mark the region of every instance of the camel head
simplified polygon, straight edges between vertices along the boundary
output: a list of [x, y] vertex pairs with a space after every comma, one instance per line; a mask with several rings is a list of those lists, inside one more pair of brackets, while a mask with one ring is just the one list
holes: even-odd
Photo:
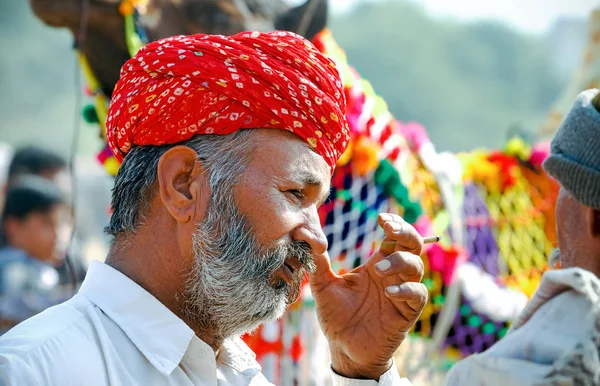
[[[143, 28], [149, 40], [154, 40], [175, 35], [201, 33], [229, 35], [248, 30], [268, 31], [278, 28], [295, 31], [301, 21], [304, 29], [310, 32], [315, 30], [314, 23], [325, 25], [322, 13], [327, 6], [327, 0], [307, 0], [306, 4], [292, 8], [283, 0], [145, 0], [138, 22]], [[49, 26], [68, 28], [80, 43], [79, 49], [85, 54], [105, 94], [109, 97], [119, 77], [120, 68], [130, 57], [124, 34], [124, 20], [119, 11], [120, 0], [30, 0], [30, 6], [37, 17]], [[311, 17], [302, 19], [310, 3]]]

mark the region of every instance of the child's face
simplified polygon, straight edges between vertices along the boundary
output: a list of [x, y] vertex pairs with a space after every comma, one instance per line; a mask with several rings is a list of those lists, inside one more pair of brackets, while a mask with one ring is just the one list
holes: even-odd
[[25, 250], [30, 256], [51, 264], [59, 264], [65, 256], [60, 256], [57, 249], [58, 237], [58, 231], [62, 221], [65, 209], [63, 205], [56, 205], [46, 212], [33, 212], [23, 219], [12, 219], [10, 229], [11, 237], [10, 235], [11, 244], [16, 247]]

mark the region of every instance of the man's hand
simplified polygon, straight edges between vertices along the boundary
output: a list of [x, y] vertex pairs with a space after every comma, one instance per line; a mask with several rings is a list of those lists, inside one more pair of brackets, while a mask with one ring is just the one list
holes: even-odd
[[310, 277], [311, 289], [317, 305], [317, 312], [321, 327], [329, 343], [334, 371], [343, 377], [379, 380], [380, 376], [390, 369], [393, 355], [421, 313], [427, 301], [428, 293], [426, 287], [420, 283], [423, 276], [424, 268], [420, 255], [423, 244], [421, 236], [399, 216], [390, 214], [379, 214], [378, 222], [385, 232], [384, 246], [372, 256], [365, 264], [342, 276], [334, 275], [327, 254], [314, 257], [317, 269]]

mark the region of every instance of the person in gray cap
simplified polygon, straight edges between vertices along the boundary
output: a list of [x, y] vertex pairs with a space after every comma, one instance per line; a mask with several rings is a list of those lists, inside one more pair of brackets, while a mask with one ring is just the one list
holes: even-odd
[[600, 177], [600, 92], [595, 89], [582, 92], [551, 142], [551, 153], [543, 165], [548, 174], [557, 180], [561, 187], [556, 209], [557, 231], [559, 246], [552, 254], [551, 261], [560, 260], [561, 269], [545, 272], [536, 293], [514, 323], [505, 338], [483, 353], [471, 356], [455, 365], [447, 378], [447, 386], [470, 385], [502, 386], [509, 385], [600, 385]]

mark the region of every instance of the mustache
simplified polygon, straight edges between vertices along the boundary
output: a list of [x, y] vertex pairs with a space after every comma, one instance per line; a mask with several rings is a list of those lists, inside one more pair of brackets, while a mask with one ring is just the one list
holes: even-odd
[[302, 265], [302, 269], [309, 273], [312, 273], [316, 271], [316, 266], [312, 254], [312, 250], [308, 243], [300, 241], [301, 242], [290, 242], [272, 249], [263, 254], [264, 257], [260, 259], [266, 266], [262, 268], [268, 272], [273, 272], [284, 264], [285, 260], [291, 258], [297, 259]]
[[316, 266], [313, 257], [312, 250], [309, 244], [305, 242], [294, 242], [287, 245], [287, 257], [294, 257], [298, 259], [304, 268], [308, 273], [312, 273], [316, 271]]

